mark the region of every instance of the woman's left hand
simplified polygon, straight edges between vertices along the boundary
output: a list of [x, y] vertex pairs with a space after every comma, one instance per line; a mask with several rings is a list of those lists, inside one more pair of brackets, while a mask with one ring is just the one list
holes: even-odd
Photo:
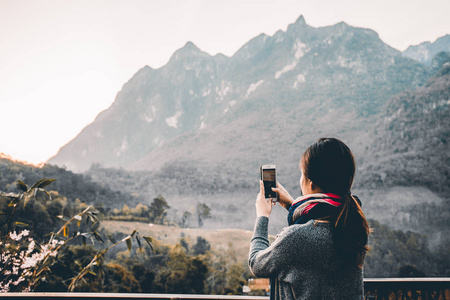
[[257, 197], [255, 205], [256, 207], [256, 213], [257, 217], [263, 216], [268, 217], [269, 217], [272, 209], [272, 206], [276, 203], [272, 203], [271, 199], [266, 200], [265, 198], [265, 194], [263, 181], [260, 181], [260, 191]]

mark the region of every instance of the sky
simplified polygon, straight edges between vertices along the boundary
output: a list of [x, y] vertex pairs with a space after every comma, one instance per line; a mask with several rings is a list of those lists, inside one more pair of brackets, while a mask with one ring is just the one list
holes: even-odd
[[0, 0], [0, 152], [19, 160], [37, 164], [46, 161], [71, 140], [101, 112], [109, 107], [122, 87], [138, 70], [146, 65], [156, 69], [166, 64], [173, 53], [190, 41], [202, 50], [212, 55], [219, 53], [231, 56], [248, 41], [261, 33], [272, 35], [279, 30], [285, 31], [288, 25], [295, 22], [299, 16], [303, 15], [308, 25], [315, 27], [329, 26], [343, 21], [352, 26], [374, 29], [383, 41], [402, 52], [409, 46], [428, 41], [432, 42], [450, 32], [450, 1], [446, 0], [274, 0], [270, 1], [260, 0], [122, 0]]

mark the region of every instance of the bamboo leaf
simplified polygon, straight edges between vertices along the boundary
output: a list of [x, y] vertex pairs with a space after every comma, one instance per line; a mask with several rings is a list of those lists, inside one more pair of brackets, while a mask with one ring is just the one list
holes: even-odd
[[115, 244], [117, 242], [115, 238], [111, 235], [106, 235], [107, 237], [111, 242], [111, 243]]
[[40, 201], [44, 202], [50, 200], [51, 200], [51, 195], [45, 190], [41, 188], [37, 188], [35, 189], [34, 190], [34, 196], [37, 201]]
[[92, 228], [90, 229], [93, 231], [98, 231], [96, 230], [100, 227], [100, 223], [96, 222], [98, 223], [93, 224]]
[[147, 243], [150, 247], [153, 252], [154, 252], [154, 248], [152, 244], [152, 238], [147, 236], [143, 236], [143, 238]]
[[24, 192], [28, 191], [28, 187], [24, 182], [19, 179], [17, 182], [17, 187]]
[[36, 182], [32, 185], [30, 189], [32, 189], [37, 188], [40, 183], [46, 179], [44, 178], [45, 179], [41, 179]]
[[130, 238], [126, 240], [126, 242], [128, 250], [129, 251], [131, 252], [132, 246], [131, 238]]
[[34, 183], [32, 187], [29, 189], [39, 188], [43, 188], [47, 186], [56, 180], [56, 178], [53, 179], [43, 178]]
[[135, 238], [138, 244], [138, 246], [141, 253], [142, 251], [142, 247], [141, 242], [139, 236], [136, 235]]
[[23, 197], [24, 203], [24, 209], [25, 207], [30, 200], [34, 197], [33, 193], [29, 192], [28, 192], [26, 193], [25, 193]]
[[30, 225], [22, 222], [16, 221], [14, 224], [15, 226], [20, 227], [26, 227]]
[[9, 207], [14, 206], [15, 206], [20, 202], [21, 198], [19, 197], [15, 198], [8, 204]]
[[96, 232], [94, 230], [93, 234], [96, 239], [104, 243], [104, 241], [102, 237]]
[[39, 185], [38, 183], [37, 188], [43, 188], [49, 185], [53, 182], [56, 181], [56, 178], [48, 179], [49, 178], [45, 178], [41, 180], [40, 179]]
[[95, 271], [90, 270], [88, 270], [88, 273], [94, 276], [98, 275], [94, 272]]
[[7, 194], [0, 192], [0, 200], [9, 201], [11, 201], [15, 199], [20, 197], [20, 194], [9, 193]]
[[96, 212], [89, 212], [91, 211], [87, 212], [88, 217], [93, 225], [94, 224], [95, 224], [99, 222], [98, 216], [94, 213]]

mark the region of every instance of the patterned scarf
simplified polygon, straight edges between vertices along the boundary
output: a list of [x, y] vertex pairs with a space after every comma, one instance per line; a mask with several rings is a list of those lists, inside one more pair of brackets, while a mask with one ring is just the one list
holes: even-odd
[[288, 225], [297, 224], [303, 224], [307, 222], [312, 219], [321, 218], [327, 216], [333, 216], [339, 214], [339, 208], [342, 204], [340, 196], [331, 193], [327, 193], [323, 194], [322, 193], [318, 194], [312, 194], [297, 198], [293, 203], [289, 209], [288, 218]]

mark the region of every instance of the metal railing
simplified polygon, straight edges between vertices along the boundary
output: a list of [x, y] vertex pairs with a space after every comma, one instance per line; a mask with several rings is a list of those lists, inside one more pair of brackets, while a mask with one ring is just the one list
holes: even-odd
[[450, 278], [429, 278], [370, 278], [364, 279], [365, 295], [365, 299], [387, 300], [396, 299], [416, 299], [420, 300], [431, 299], [450, 299]]
[[150, 299], [154, 300], [185, 299], [214, 300], [226, 300], [224, 299], [233, 300], [266, 300], [270, 298], [263, 296], [259, 296], [217, 295], [201, 295], [179, 294], [142, 294], [120, 293], [48, 293], [42, 292], [44, 293], [12, 293], [0, 294], [0, 297], [13, 298], [16, 300], [40, 299], [63, 300], [90, 299], [113, 299], [117, 300], [121, 299], [146, 300]]
[[[421, 300], [429, 299], [450, 300], [450, 278], [364, 278], [365, 295], [365, 299], [370, 300], [416, 299]], [[270, 298], [263, 296], [220, 295], [201, 295], [179, 294], [138, 294], [116, 293], [60, 293], [45, 292], [41, 293], [10, 293], [0, 294], [1, 298], [14, 298], [14, 300], [45, 299], [57, 300], [96, 299], [131, 299], [135, 300], [144, 299], [162, 300], [177, 299], [222, 300], [266, 300]]]

